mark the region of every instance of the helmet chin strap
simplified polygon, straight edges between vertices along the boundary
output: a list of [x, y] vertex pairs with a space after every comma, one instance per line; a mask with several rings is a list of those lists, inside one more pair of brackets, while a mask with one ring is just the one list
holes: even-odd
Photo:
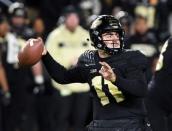
[[[120, 48], [115, 48], [115, 43], [111, 43], [113, 44], [113, 48], [109, 48], [105, 43], [106, 42], [102, 41], [104, 46], [104, 49], [103, 49], [107, 54], [112, 55], [116, 55], [120, 53], [121, 52], [121, 48], [119, 47]], [[120, 44], [120, 46], [121, 46], [121, 45]]]
[[116, 55], [120, 53], [121, 51], [121, 49], [119, 48], [108, 48], [106, 45], [105, 49], [106, 53], [110, 55]]

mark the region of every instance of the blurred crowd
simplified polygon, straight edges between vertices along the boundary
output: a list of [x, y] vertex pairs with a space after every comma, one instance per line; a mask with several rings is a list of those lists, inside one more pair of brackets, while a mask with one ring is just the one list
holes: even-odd
[[78, 57], [86, 50], [92, 49], [88, 31], [90, 23], [100, 14], [110, 14], [119, 19], [125, 31], [125, 48], [139, 50], [148, 57], [150, 67], [147, 72], [147, 80], [150, 81], [151, 77], [155, 70], [155, 65], [163, 43], [172, 34], [172, 7], [172, 1], [168, 0], [83, 0], [10, 0], [0, 0], [0, 83], [1, 87], [0, 96], [0, 131], [84, 131], [84, 127], [92, 120], [91, 101], [88, 84], [77, 84], [61, 85], [52, 80], [49, 76], [41, 62], [38, 63], [32, 67], [21, 68], [18, 64], [17, 54], [24, 46], [26, 41], [30, 38], [42, 37], [48, 50], [55, 60], [57, 60], [67, 68], [70, 68], [76, 65]]

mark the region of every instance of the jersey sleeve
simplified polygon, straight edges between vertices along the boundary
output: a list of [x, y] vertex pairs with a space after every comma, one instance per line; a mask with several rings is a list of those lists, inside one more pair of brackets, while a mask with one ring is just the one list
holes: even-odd
[[77, 66], [73, 68], [68, 70], [53, 59], [49, 53], [48, 54], [48, 51], [46, 55], [42, 57], [42, 60], [48, 72], [53, 79], [57, 82], [61, 84], [78, 83], [86, 83], [87, 81], [86, 77], [84, 77], [84, 74], [88, 74], [83, 71], [87, 70], [85, 68], [81, 66]]

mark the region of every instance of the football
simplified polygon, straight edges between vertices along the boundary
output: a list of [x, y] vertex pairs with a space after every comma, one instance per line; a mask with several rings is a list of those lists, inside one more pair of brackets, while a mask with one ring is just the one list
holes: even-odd
[[30, 39], [27, 41], [25, 46], [21, 50], [18, 54], [19, 67], [20, 66], [22, 67], [27, 66], [31, 66], [37, 63], [41, 59], [44, 48], [43, 40], [40, 38], [36, 39]]

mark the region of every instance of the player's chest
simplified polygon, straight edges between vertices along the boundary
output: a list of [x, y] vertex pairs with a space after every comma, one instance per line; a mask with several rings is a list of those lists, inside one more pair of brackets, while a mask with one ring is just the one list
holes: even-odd
[[[100, 103], [103, 106], [107, 105], [111, 103], [119, 103], [124, 101], [125, 100], [125, 96], [123, 94], [118, 88], [115, 84], [110, 81], [103, 78], [104, 77], [99, 74], [99, 68], [92, 68], [91, 70], [90, 68], [89, 77], [90, 75], [89, 80], [89, 86], [90, 84], [92, 94], [93, 94]], [[119, 72], [118, 73], [119, 75]]]
[[[126, 60], [116, 59], [110, 59], [103, 61], [106, 62], [108, 65], [109, 63], [109, 65], [114, 72], [116, 74], [120, 76], [125, 77], [125, 73], [128, 66], [127, 67], [128, 63]], [[100, 76], [100, 75], [99, 71], [102, 67], [99, 62], [100, 61], [102, 60], [95, 60], [95, 62], [90, 64], [88, 64], [86, 65], [90, 68], [87, 70], [87, 74], [90, 74], [88, 75], [90, 80], [92, 80], [94, 77], [99, 76]]]
[[[119, 103], [125, 100], [125, 96], [123, 94], [118, 88], [115, 84], [110, 81], [105, 79], [100, 75], [99, 70], [101, 69], [101, 65], [97, 62], [96, 64], [91, 65], [88, 72], [89, 76], [89, 84], [91, 88], [93, 95], [97, 97], [101, 104], [103, 106], [107, 105], [112, 102]], [[104, 61], [107, 62], [110, 66], [114, 72], [117, 76], [125, 77], [125, 72], [127, 65], [127, 61], [118, 59], [114, 59], [116, 60], [108, 60]]]

